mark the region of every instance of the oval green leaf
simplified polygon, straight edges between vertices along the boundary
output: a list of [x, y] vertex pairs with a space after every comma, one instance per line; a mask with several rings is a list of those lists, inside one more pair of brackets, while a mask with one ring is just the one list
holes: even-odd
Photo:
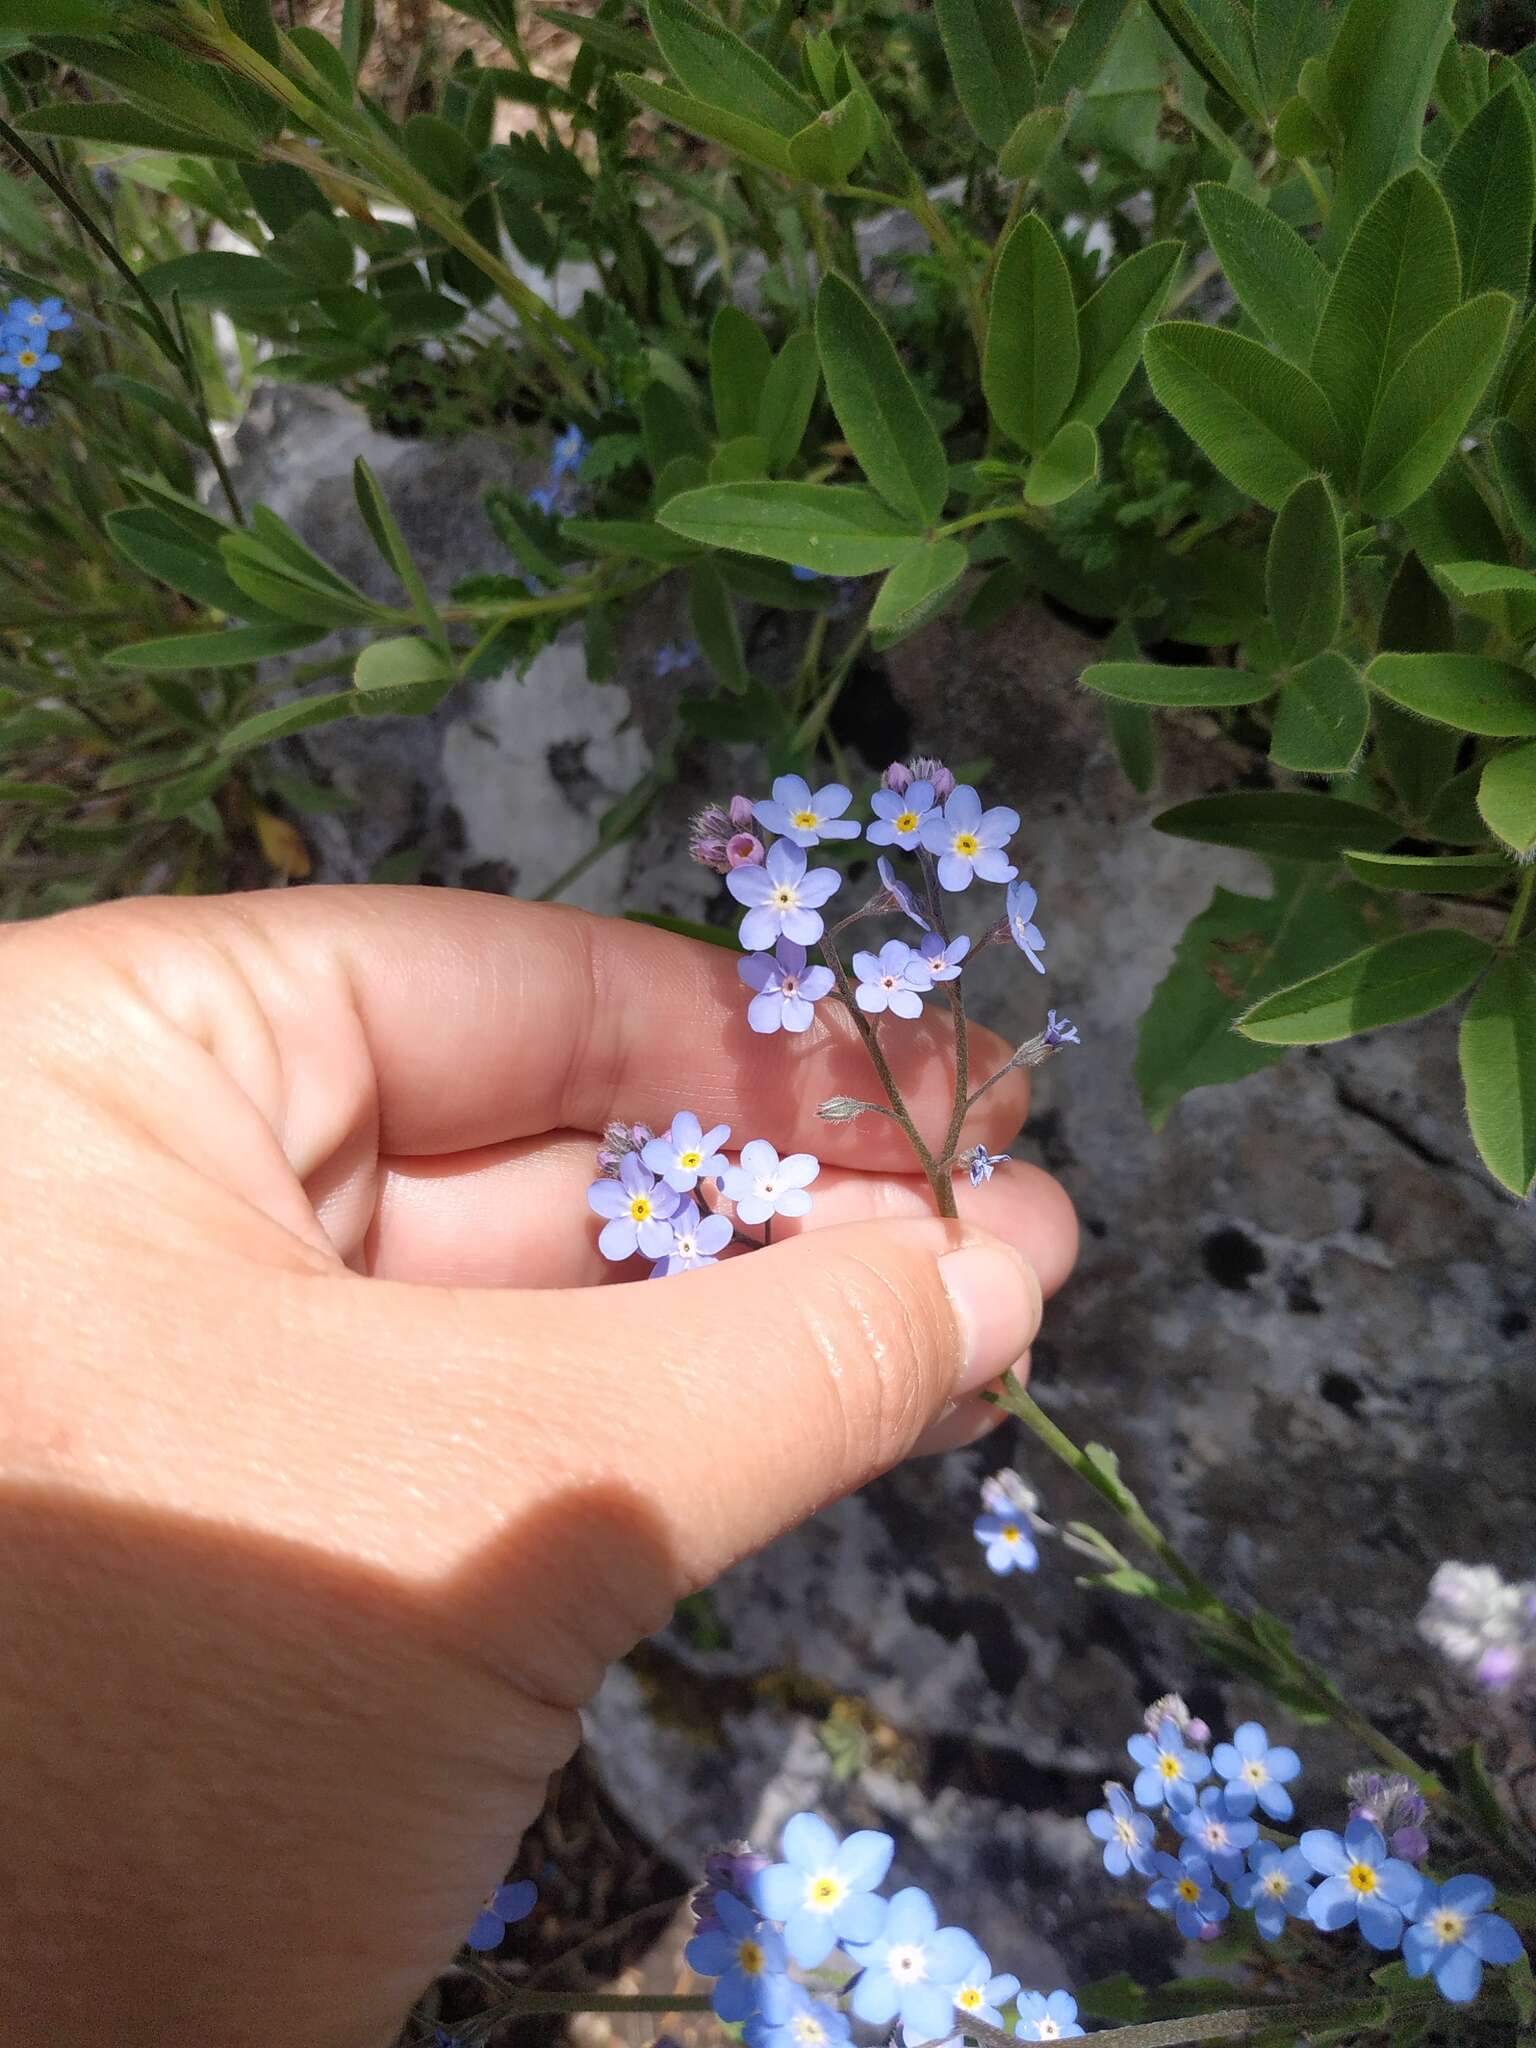
[[1461, 930], [1441, 929], [1410, 933], [1384, 941], [1323, 972], [1266, 997], [1237, 1021], [1237, 1029], [1248, 1038], [1270, 1045], [1324, 1044], [1429, 1014], [1462, 995], [1487, 965], [1494, 952], [1489, 943]]
[[1236, 488], [1267, 506], [1276, 509], [1303, 478], [1329, 466], [1334, 440], [1334, 420], [1322, 392], [1305, 372], [1244, 335], [1195, 322], [1167, 322], [1150, 329], [1143, 352], [1156, 397]]
[[1529, 287], [1533, 233], [1536, 229], [1536, 150], [1522, 91], [1514, 86], [1493, 94], [1465, 128], [1440, 167], [1439, 180], [1456, 226], [1466, 296], [1488, 289], [1503, 291], [1523, 304]]
[[1499, 737], [1536, 736], [1536, 679], [1517, 667], [1482, 656], [1452, 653], [1384, 654], [1376, 656], [1365, 671], [1368, 684], [1387, 699], [1422, 717], [1475, 734]]
[[1271, 344], [1294, 363], [1306, 367], [1312, 355], [1330, 283], [1329, 274], [1309, 244], [1271, 209], [1229, 186], [1207, 183], [1196, 187], [1197, 207], [1213, 251], [1240, 303]]
[[1266, 560], [1266, 593], [1271, 626], [1283, 661], [1288, 665], [1306, 661], [1332, 647], [1341, 622], [1345, 594], [1340, 521], [1331, 491], [1323, 477], [1311, 477], [1298, 484], [1281, 507], [1272, 529]]
[[425, 639], [403, 636], [374, 642], [360, 652], [355, 665], [353, 681], [355, 688], [361, 691], [392, 689], [451, 680], [454, 673], [452, 662], [445, 659], [441, 651]]
[[1353, 665], [1340, 653], [1330, 649], [1299, 665], [1282, 686], [1271, 737], [1270, 757], [1276, 764], [1299, 774], [1344, 775], [1354, 765], [1367, 734], [1370, 713], [1369, 695]]
[[1030, 468], [1024, 495], [1029, 505], [1048, 507], [1063, 502], [1094, 480], [1098, 473], [1100, 452], [1098, 438], [1093, 428], [1080, 420], [1070, 420], [1058, 430], [1045, 450], [1036, 457]]
[[821, 282], [816, 301], [816, 339], [828, 395], [841, 428], [867, 480], [892, 509], [915, 526], [931, 526], [941, 514], [948, 489], [948, 467], [940, 439], [882, 323], [860, 294], [841, 277], [831, 272]]
[[1072, 419], [1097, 427], [1105, 418], [1137, 367], [1146, 333], [1161, 311], [1185, 248], [1181, 242], [1165, 241], [1149, 245], [1117, 265], [1078, 311], [1080, 365], [1076, 390], [1069, 409]]
[[1115, 702], [1147, 706], [1217, 708], [1257, 703], [1275, 692], [1274, 677], [1225, 668], [1156, 664], [1148, 662], [1115, 661], [1096, 664], [1082, 672], [1082, 684]]
[[672, 72], [690, 95], [735, 117], [766, 128], [788, 141], [814, 119], [817, 110], [771, 63], [725, 25], [687, 0], [649, 0], [648, 12], [653, 34]]
[[1494, 1176], [1518, 1198], [1529, 1194], [1536, 1179], [1536, 948], [1529, 943], [1495, 962], [1469, 1005], [1461, 1026], [1459, 1051], [1469, 1122], [1479, 1153]]
[[929, 621], [943, 608], [968, 565], [968, 554], [962, 543], [951, 537], [914, 546], [886, 575], [869, 616], [869, 627], [876, 650], [882, 650]]
[[1425, 493], [1453, 453], [1497, 367], [1513, 316], [1513, 302], [1500, 293], [1486, 293], [1451, 312], [1414, 345], [1387, 386], [1370, 426], [1360, 467], [1360, 498], [1366, 510], [1380, 519], [1398, 515]]
[[1524, 856], [1536, 849], [1536, 745], [1527, 745], [1499, 752], [1483, 766], [1477, 790], [1477, 810], [1491, 831], [1516, 854]]
[[773, 358], [768, 340], [756, 321], [735, 305], [725, 304], [718, 309], [709, 334], [709, 373], [717, 438], [723, 442], [756, 432], [763, 391]]
[[1511, 876], [1510, 862], [1495, 855], [1473, 854], [1428, 856], [1369, 853], [1352, 850], [1345, 854], [1346, 865], [1359, 881], [1374, 889], [1429, 894], [1481, 894], [1502, 886]]
[[959, 100], [969, 123], [986, 148], [999, 151], [1034, 103], [1036, 83], [1033, 66], [1013, 0], [934, 0], [934, 11]]
[[1066, 413], [1077, 384], [1080, 364], [1079, 330], [1070, 275], [1064, 258], [1047, 224], [1033, 213], [1019, 221], [1005, 240], [993, 276], [983, 370], [983, 386], [988, 406], [1000, 429], [1018, 444], [1036, 454], [1046, 446]]
[[1250, 791], [1203, 797], [1176, 806], [1154, 819], [1154, 828], [1180, 838], [1240, 848], [1271, 859], [1334, 863], [1349, 847], [1383, 851], [1401, 836], [1401, 827], [1387, 815], [1341, 798], [1312, 792]]
[[684, 539], [704, 545], [763, 556], [830, 575], [863, 575], [895, 566], [923, 536], [866, 487], [770, 482], [744, 482], [689, 491], [670, 501], [659, 517], [661, 524]]

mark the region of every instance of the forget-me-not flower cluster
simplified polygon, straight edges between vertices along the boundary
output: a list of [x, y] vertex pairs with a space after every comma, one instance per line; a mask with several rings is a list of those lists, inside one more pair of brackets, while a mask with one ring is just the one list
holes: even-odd
[[820, 1162], [809, 1152], [784, 1156], [765, 1138], [748, 1141], [734, 1164], [726, 1153], [731, 1127], [720, 1122], [706, 1128], [694, 1111], [678, 1111], [667, 1130], [658, 1134], [643, 1124], [610, 1123], [595, 1157], [600, 1176], [587, 1188], [588, 1207], [603, 1221], [596, 1245], [602, 1257], [618, 1264], [638, 1255], [651, 1262], [651, 1277], [668, 1277], [714, 1265], [738, 1233], [716, 1202], [733, 1203], [738, 1225], [767, 1225], [776, 1217], [803, 1218], [812, 1205], [809, 1189], [820, 1173]]
[[[696, 1932], [684, 1951], [690, 1967], [714, 1980], [709, 2002], [719, 2018], [741, 2024], [746, 2048], [843, 2048], [853, 2017], [883, 2030], [898, 2024], [904, 2048], [957, 2041], [967, 2019], [1006, 2029], [1008, 2008], [1015, 2010], [1014, 2031], [1026, 2041], [1080, 2036], [1075, 2002], [1065, 1990], [1025, 1991], [1014, 1973], [998, 1972], [968, 1930], [942, 1924], [932, 1897], [913, 1885], [882, 1896], [896, 1845], [887, 1833], [862, 1829], [842, 1839], [820, 1816], [802, 1811], [783, 1829], [780, 1860], [767, 1862], [738, 1847], [706, 1860], [706, 1884], [695, 1897]], [[821, 1972], [820, 1985], [847, 1974], [847, 1963], [857, 1972], [840, 1992], [817, 1992], [790, 1975], [792, 1968]]]
[[[1301, 1763], [1293, 1749], [1272, 1743], [1261, 1723], [1244, 1722], [1206, 1757], [1210, 1732], [1175, 1695], [1149, 1710], [1150, 1727], [1132, 1736], [1127, 1747], [1139, 1768], [1131, 1795], [1118, 1783], [1105, 1786], [1106, 1804], [1086, 1816], [1109, 1875], [1119, 1880], [1134, 1872], [1148, 1881], [1147, 1904], [1171, 1915], [1187, 1939], [1212, 1940], [1234, 1907], [1251, 1914], [1264, 1942], [1279, 1942], [1291, 1921], [1304, 1921], [1328, 1935], [1350, 1928], [1378, 1956], [1400, 1950], [1410, 1978], [1430, 1977], [1449, 2001], [1462, 2004], [1477, 1996], [1485, 1965], [1516, 1963], [1523, 1951], [1516, 1929], [1492, 1908], [1495, 1888], [1479, 1875], [1458, 1875], [1438, 1884], [1414, 1866], [1428, 1850], [1425, 1803], [1406, 1778], [1364, 1772], [1348, 1779], [1351, 1815], [1342, 1831], [1306, 1828], [1297, 1841], [1268, 1839], [1264, 1830], [1293, 1814], [1290, 1786], [1301, 1776]], [[1172, 1850], [1158, 1845], [1159, 1823], [1182, 1838]]]
[[53, 337], [73, 326], [73, 319], [56, 296], [34, 301], [23, 298], [11, 299], [0, 316], [0, 408], [25, 425], [35, 424], [40, 416], [34, 394], [43, 378], [60, 368], [63, 360], [53, 345]]

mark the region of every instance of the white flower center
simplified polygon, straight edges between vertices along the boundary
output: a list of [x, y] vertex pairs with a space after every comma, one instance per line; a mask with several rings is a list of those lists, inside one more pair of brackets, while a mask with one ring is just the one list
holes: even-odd
[[1042, 2040], [1053, 2040], [1061, 2038], [1059, 2024], [1052, 2018], [1048, 2016], [1038, 2022], [1038, 2030], [1036, 2038]]
[[780, 909], [786, 909], [795, 906], [795, 892], [789, 884], [779, 884], [774, 888], [772, 899], [774, 906]]
[[797, 992], [799, 984], [797, 976], [786, 974], [780, 977], [780, 992], [786, 998], [794, 996]]
[[1460, 1943], [1465, 1934], [1467, 1922], [1465, 1916], [1449, 1908], [1441, 1908], [1431, 1916], [1430, 1925], [1437, 1940], [1447, 1947]]
[[1137, 1845], [1138, 1837], [1133, 1821], [1128, 1818], [1117, 1818], [1114, 1823], [1116, 1837], [1123, 1846], [1129, 1848]]
[[1207, 1822], [1204, 1832], [1204, 1841], [1209, 1848], [1217, 1850], [1225, 1849], [1228, 1845], [1229, 1837], [1225, 1824], [1219, 1821], [1213, 1820]]
[[1258, 1787], [1267, 1782], [1268, 1773], [1264, 1762], [1256, 1759], [1245, 1762], [1241, 1774], [1243, 1780], [1251, 1786]]
[[764, 1199], [771, 1199], [775, 1197], [778, 1191], [776, 1181], [770, 1177], [759, 1180], [757, 1187], [757, 1194]]
[[694, 1256], [695, 1250], [695, 1238], [691, 1235], [676, 1236], [674, 1243], [674, 1254], [681, 1257], [690, 1258]]
[[820, 2048], [826, 2040], [825, 2028], [820, 2020], [813, 2014], [799, 2014], [791, 2022], [791, 2031], [796, 2041], [802, 2044], [802, 2048]]
[[895, 990], [899, 984], [899, 978], [889, 974], [881, 976], [881, 986], [889, 991]]
[[1289, 1887], [1289, 1881], [1283, 1870], [1276, 1868], [1263, 1877], [1261, 1888], [1271, 1896], [1278, 1899], [1283, 1899]]
[[887, 1949], [886, 1966], [889, 1973], [898, 1984], [910, 1985], [925, 1981], [927, 1974], [925, 1948], [919, 1944], [896, 1944]]

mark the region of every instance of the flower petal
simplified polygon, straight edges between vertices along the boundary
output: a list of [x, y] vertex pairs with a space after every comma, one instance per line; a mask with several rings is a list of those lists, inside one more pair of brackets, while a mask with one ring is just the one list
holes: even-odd
[[1303, 1855], [1314, 1870], [1326, 1876], [1333, 1876], [1343, 1872], [1352, 1860], [1339, 1836], [1332, 1831], [1316, 1829], [1304, 1832], [1300, 1837], [1299, 1846]]
[[1517, 1962], [1522, 1952], [1522, 1944], [1516, 1929], [1500, 1915], [1483, 1913], [1474, 1917], [1468, 1927], [1464, 1938], [1466, 1946], [1485, 1962], [1504, 1965]]

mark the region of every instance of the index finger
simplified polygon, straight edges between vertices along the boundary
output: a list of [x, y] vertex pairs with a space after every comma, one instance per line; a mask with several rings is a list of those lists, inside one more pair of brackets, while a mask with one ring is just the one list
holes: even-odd
[[[153, 921], [167, 940], [190, 935], [236, 966], [274, 1033], [292, 1095], [314, 1103], [314, 1073], [336, 1076], [339, 1049], [352, 1044], [372, 1074], [346, 1078], [375, 1090], [378, 1151], [403, 1156], [446, 1154], [563, 1128], [598, 1132], [613, 1118], [665, 1127], [679, 1107], [732, 1127], [736, 1144], [761, 1134], [780, 1147], [881, 1171], [912, 1164], [903, 1133], [884, 1115], [835, 1126], [817, 1119], [817, 1104], [834, 1095], [883, 1100], [858, 1029], [841, 1004], [824, 999], [805, 1034], [753, 1034], [735, 953], [633, 923], [476, 893], [358, 885], [228, 897], [196, 906], [140, 903], [113, 911], [114, 920]], [[954, 1042], [947, 1011], [928, 1007], [919, 1021], [890, 1023], [881, 1042], [921, 1132], [934, 1145], [944, 1136], [952, 1101]], [[1027, 1078], [1016, 1069], [977, 1106], [968, 1134], [999, 1149], [1018, 1131], [1028, 1104]], [[1010, 1052], [994, 1034], [972, 1027], [972, 1075], [985, 1079]], [[177, 983], [173, 963], [153, 964], [136, 935], [134, 968], [164, 1002]], [[282, 1135], [297, 1169], [306, 1170], [304, 1138], [291, 1116]]]

